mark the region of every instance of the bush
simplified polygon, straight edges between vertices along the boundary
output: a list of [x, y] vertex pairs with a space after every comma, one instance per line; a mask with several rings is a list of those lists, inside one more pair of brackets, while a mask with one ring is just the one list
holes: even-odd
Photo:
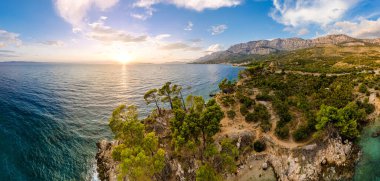
[[363, 108], [365, 110], [366, 114], [370, 114], [374, 112], [375, 110], [375, 106], [372, 104], [368, 103], [368, 98], [367, 98], [363, 101], [365, 102], [357, 101], [356, 104], [360, 107], [358, 108]]
[[244, 116], [245, 115], [249, 112], [247, 107], [246, 107], [243, 105], [241, 105], [240, 109], [240, 113]]
[[308, 138], [310, 133], [308, 128], [306, 127], [308, 126], [302, 126], [296, 130], [293, 134], [293, 137], [295, 141], [302, 141]]
[[233, 106], [235, 104], [235, 100], [234, 100], [233, 96], [227, 95], [221, 97], [221, 102], [223, 105], [224, 106]]
[[234, 119], [236, 115], [235, 111], [231, 110], [230, 110], [228, 111], [227, 112], [227, 117], [232, 120], [233, 119]]
[[265, 150], [266, 148], [266, 146], [264, 142], [260, 141], [255, 141], [254, 144], [254, 150], [257, 152], [261, 152]]
[[270, 101], [271, 100], [271, 96], [269, 94], [265, 93], [260, 93], [262, 94], [258, 94], [256, 97], [256, 100], [263, 101]]
[[368, 92], [367, 88], [364, 84], [360, 84], [359, 88], [359, 92], [362, 93], [367, 93]]
[[254, 119], [261, 122], [266, 121], [268, 121], [270, 119], [270, 115], [267, 109], [264, 105], [259, 103], [254, 106], [254, 112], [253, 110], [254, 118]]
[[254, 113], [249, 113], [245, 116], [245, 120], [248, 122], [254, 122], [252, 121], [256, 122], [259, 120], [255, 119], [256, 117]]
[[286, 125], [282, 127], [277, 127], [275, 131], [276, 135], [280, 138], [283, 139], [287, 139], [289, 136], [289, 129], [287, 125]]

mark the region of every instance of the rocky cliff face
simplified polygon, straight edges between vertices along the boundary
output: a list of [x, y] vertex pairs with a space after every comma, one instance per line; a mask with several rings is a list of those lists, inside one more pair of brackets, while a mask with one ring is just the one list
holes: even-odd
[[98, 153], [96, 154], [97, 166], [97, 171], [99, 175], [99, 179], [103, 181], [116, 181], [117, 179], [117, 164], [112, 158], [112, 148], [118, 144], [118, 143], [114, 141], [110, 142], [106, 140], [103, 140], [97, 143], [98, 150]]
[[269, 155], [268, 160], [274, 169], [279, 180], [286, 181], [311, 180], [351, 180], [354, 173], [353, 171], [356, 163], [360, 156], [359, 148], [355, 147], [352, 142], [344, 141], [344, 142], [339, 138], [331, 138], [322, 143], [307, 146], [293, 150], [278, 150], [278, 152], [282, 154], [274, 153]]
[[368, 44], [373, 44], [380, 45], [380, 39], [358, 39], [350, 37], [346, 35], [330, 35], [326, 36], [313, 39], [309, 39], [293, 38], [283, 39], [265, 40], [251, 41], [246, 43], [242, 43], [234, 45], [225, 51], [216, 52], [212, 54], [200, 58], [195, 62], [205, 62], [213, 60], [224, 60], [229, 58], [233, 56], [244, 55], [264, 55], [276, 52], [283, 51], [290, 51], [294, 50], [315, 47], [315, 46], [334, 45], [357, 46]]

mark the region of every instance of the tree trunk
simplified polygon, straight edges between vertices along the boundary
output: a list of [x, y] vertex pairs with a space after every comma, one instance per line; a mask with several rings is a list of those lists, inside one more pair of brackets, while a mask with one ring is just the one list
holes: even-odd
[[158, 107], [158, 103], [156, 99], [154, 99], [155, 101], [156, 106], [158, 110], [159, 115], [161, 115], [161, 110], [159, 106]]
[[168, 97], [171, 109], [173, 110], [173, 105], [172, 100], [170, 95], [167, 95]]
[[184, 110], [187, 111], [187, 110], [184, 99], [182, 95], [182, 91], [179, 91], [183, 105]]

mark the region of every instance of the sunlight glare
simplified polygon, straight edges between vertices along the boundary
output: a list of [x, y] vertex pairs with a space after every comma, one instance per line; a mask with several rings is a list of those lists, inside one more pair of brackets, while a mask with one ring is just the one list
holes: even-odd
[[125, 53], [117, 53], [119, 54], [115, 54], [113, 57], [113, 59], [117, 61], [122, 64], [127, 64], [134, 60], [134, 58], [131, 54]]

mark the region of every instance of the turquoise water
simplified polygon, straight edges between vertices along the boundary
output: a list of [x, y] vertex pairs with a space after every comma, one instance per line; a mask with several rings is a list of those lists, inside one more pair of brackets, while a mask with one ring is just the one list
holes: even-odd
[[368, 126], [364, 129], [359, 143], [362, 149], [363, 155], [361, 161], [359, 162], [355, 171], [355, 175], [354, 180], [357, 181], [380, 181], [380, 137], [376, 138], [372, 138], [371, 135], [374, 131], [379, 130], [380, 130], [380, 117], [376, 122]]
[[150, 110], [146, 107], [142, 96], [147, 89], [159, 87], [167, 81], [181, 84], [185, 88], [192, 87], [185, 90], [185, 94], [191, 93], [208, 97], [209, 92], [217, 90], [218, 81], [226, 77], [232, 79], [237, 77], [240, 68], [223, 65], [89, 65], [63, 64], [10, 64], [0, 63], [0, 180], [89, 180], [94, 179], [95, 167], [96, 141], [105, 138], [111, 138], [111, 134], [107, 125], [109, 116], [114, 108], [121, 103], [135, 104], [139, 107], [142, 115], [146, 115]]

